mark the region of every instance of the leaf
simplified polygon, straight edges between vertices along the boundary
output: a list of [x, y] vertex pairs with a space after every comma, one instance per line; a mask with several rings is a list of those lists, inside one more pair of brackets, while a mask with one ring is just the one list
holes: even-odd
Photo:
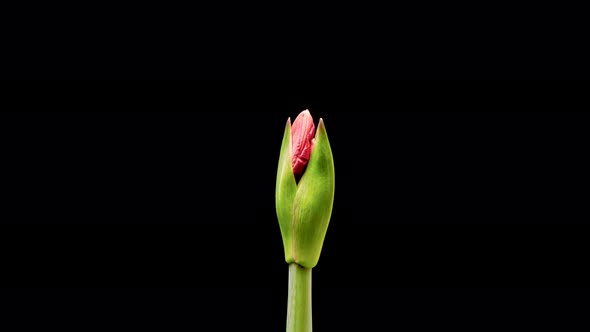
[[287, 122], [282, 143], [277, 174], [276, 192], [275, 195], [276, 211], [282, 236], [285, 253], [285, 259], [287, 263], [294, 263], [293, 246], [293, 214], [292, 216], [294, 198], [297, 190], [297, 186], [294, 174], [293, 174], [291, 158], [291, 123], [289, 118]]
[[297, 188], [293, 205], [294, 235], [294, 254], [295, 262], [306, 268], [313, 268], [318, 262], [331, 215], [333, 205], [335, 185], [335, 178], [333, 156], [325, 127], [322, 119], [320, 119], [316, 134], [316, 142], [312, 151], [309, 162]]

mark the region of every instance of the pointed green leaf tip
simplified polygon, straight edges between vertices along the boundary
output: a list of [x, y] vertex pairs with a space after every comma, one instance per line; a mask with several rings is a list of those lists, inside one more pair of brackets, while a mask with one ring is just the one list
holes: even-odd
[[307, 268], [313, 268], [318, 262], [331, 215], [333, 205], [335, 182], [333, 156], [324, 123], [320, 118], [315, 137], [315, 141], [309, 161], [299, 183], [296, 182], [291, 161], [291, 123], [288, 119], [280, 153], [276, 189], [276, 209], [284, 245], [286, 263], [296, 263]]

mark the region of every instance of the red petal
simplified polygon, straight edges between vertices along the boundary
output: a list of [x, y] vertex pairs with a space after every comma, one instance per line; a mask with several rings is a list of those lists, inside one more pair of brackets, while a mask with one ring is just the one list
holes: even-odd
[[312, 148], [312, 142], [315, 132], [315, 127], [312, 116], [308, 110], [301, 112], [295, 120], [292, 126], [291, 133], [291, 145], [293, 171], [295, 175], [300, 175], [303, 171], [309, 160]]

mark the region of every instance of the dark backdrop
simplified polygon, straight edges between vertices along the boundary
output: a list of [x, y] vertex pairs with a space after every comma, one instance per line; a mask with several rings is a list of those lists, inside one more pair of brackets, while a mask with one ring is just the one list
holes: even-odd
[[1, 117], [3, 157], [2, 246], [2, 304], [6, 306], [4, 322], [75, 330], [236, 330], [276, 331], [285, 328], [287, 272], [274, 205], [275, 175], [285, 121], [308, 107], [315, 119], [324, 118], [335, 160], [336, 186], [334, 209], [320, 261], [313, 273], [315, 330], [518, 330], [542, 327], [563, 331], [580, 324], [587, 309], [588, 252], [587, 173], [587, 102], [581, 97], [585, 87], [575, 83], [479, 82], [274, 82], [144, 82], [11, 84], [5, 87], [5, 111]]

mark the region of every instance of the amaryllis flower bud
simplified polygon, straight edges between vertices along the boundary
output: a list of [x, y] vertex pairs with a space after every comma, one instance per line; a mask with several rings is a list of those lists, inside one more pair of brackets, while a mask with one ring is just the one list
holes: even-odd
[[[331, 215], [334, 196], [334, 166], [332, 152], [324, 124], [320, 118], [316, 131], [309, 111], [304, 111], [297, 118], [292, 126], [288, 118], [282, 144], [277, 175], [276, 192], [276, 209], [285, 251], [285, 259], [289, 264], [296, 263], [305, 268], [313, 268], [318, 262]], [[296, 174], [301, 176], [300, 182], [296, 182]]]
[[291, 135], [291, 157], [293, 169], [293, 173], [297, 176], [301, 175], [309, 160], [311, 153], [315, 132], [315, 127], [312, 116], [308, 110], [301, 112], [295, 120], [292, 126]]

